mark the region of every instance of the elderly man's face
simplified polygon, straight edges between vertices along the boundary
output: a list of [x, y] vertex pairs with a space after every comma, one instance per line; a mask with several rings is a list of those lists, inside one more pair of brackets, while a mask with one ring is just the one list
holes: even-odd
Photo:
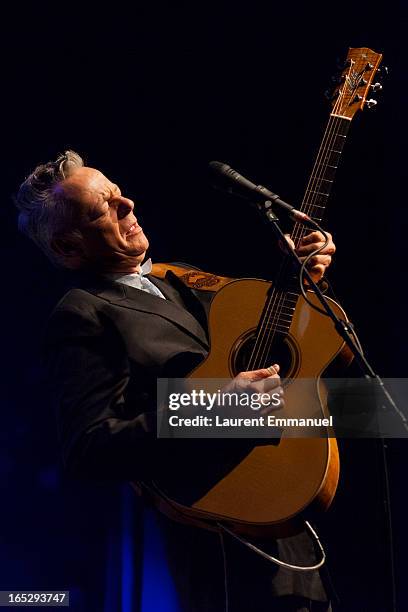
[[114, 184], [95, 168], [83, 167], [75, 170], [60, 186], [66, 196], [79, 208], [81, 231], [83, 238], [80, 245], [81, 257], [81, 264], [104, 272], [123, 272], [127, 273], [137, 271], [145, 256], [149, 243], [133, 212], [134, 206], [133, 201], [123, 196], [118, 186]]

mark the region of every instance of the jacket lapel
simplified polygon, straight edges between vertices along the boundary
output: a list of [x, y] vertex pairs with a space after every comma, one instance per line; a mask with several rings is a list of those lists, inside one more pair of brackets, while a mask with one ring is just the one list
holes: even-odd
[[183, 329], [197, 340], [208, 350], [209, 346], [205, 331], [196, 318], [187, 310], [182, 300], [175, 289], [166, 282], [155, 278], [149, 278], [160, 289], [167, 299], [163, 299], [146, 292], [124, 284], [102, 279], [100, 283], [96, 283], [86, 286], [86, 290], [100, 297], [123, 307], [144, 312], [150, 313], [163, 318]]
[[172, 291], [183, 307], [193, 314], [205, 331], [207, 339], [208, 341], [208, 324], [206, 310], [200, 300], [191, 289], [184, 284], [176, 274], [170, 270], [168, 270], [165, 276], [167, 283], [153, 277], [149, 277], [151, 281], [155, 282], [157, 281], [161, 282], [160, 289], [164, 292], [161, 288], [161, 284], [172, 290]]

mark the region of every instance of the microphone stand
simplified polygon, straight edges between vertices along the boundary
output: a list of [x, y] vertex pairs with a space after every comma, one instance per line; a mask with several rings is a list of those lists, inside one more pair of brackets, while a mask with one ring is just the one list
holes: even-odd
[[[333, 310], [318, 286], [313, 280], [306, 267], [303, 274], [324, 310], [331, 319], [337, 332], [349, 348], [365, 378], [373, 380], [381, 391], [386, 404], [398, 415], [404, 428], [408, 433], [408, 423], [406, 417], [397, 406], [381, 379], [371, 366], [351, 336], [352, 328], [347, 322], [339, 318]], [[389, 483], [386, 452], [386, 445], [383, 437], [381, 437], [381, 451], [384, 473], [384, 502], [388, 528], [390, 564], [390, 573], [393, 611], [396, 611], [396, 591], [394, 561], [392, 525], [391, 516]], [[272, 200], [266, 200], [262, 202], [252, 201], [257, 210], [270, 227], [278, 241], [282, 243], [285, 250], [299, 271], [302, 267], [302, 263], [295, 251], [288, 243], [279, 223], [279, 219], [272, 209]], [[305, 225], [310, 224], [320, 231], [319, 225], [310, 218], [305, 221], [296, 219]]]

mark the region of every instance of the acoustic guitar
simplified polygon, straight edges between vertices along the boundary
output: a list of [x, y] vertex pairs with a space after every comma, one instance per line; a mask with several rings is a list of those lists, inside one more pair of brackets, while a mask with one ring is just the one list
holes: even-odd
[[[191, 373], [191, 379], [231, 378], [241, 371], [263, 368], [273, 363], [281, 363], [281, 378], [296, 379], [313, 379], [315, 384], [302, 394], [297, 386], [289, 384], [285, 390], [285, 415], [298, 413], [300, 406], [307, 405], [310, 413], [328, 417], [327, 392], [322, 375], [345, 346], [335, 330], [331, 320], [311, 307], [303, 298], [289, 262], [284, 262], [278, 281], [273, 283], [261, 280], [244, 279], [221, 283], [212, 300], [209, 321], [211, 351], [206, 360]], [[235, 463], [222, 471], [218, 481], [210, 480], [209, 486], [200, 489], [191, 481], [181, 482], [185, 490], [200, 492], [186, 496], [179, 492], [183, 489], [162, 476], [154, 481], [154, 496], [164, 510], [176, 517], [207, 522], [222, 522], [240, 533], [249, 535], [282, 534], [295, 530], [299, 518], [307, 516], [315, 509], [325, 510], [330, 506], [336, 491], [339, 475], [339, 456], [335, 437], [294, 438], [285, 429], [277, 443], [269, 445], [266, 440], [259, 441]], [[374, 79], [383, 56], [367, 48], [351, 48], [333, 94], [330, 115], [300, 209], [318, 222], [322, 219], [351, 122], [358, 110], [375, 103], [367, 97], [382, 87]], [[306, 231], [301, 225], [295, 224], [291, 237], [296, 246]], [[331, 299], [332, 308], [341, 319], [348, 319], [341, 307]], [[309, 291], [308, 298], [318, 306], [314, 293]], [[178, 478], [182, 480], [184, 476], [179, 471]]]

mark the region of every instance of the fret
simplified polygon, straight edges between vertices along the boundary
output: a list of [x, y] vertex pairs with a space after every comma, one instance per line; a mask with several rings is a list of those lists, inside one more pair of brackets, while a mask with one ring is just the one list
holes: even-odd
[[312, 193], [324, 196], [328, 196], [331, 194], [327, 193], [313, 190], [309, 190], [309, 193]]
[[[337, 165], [332, 166], [328, 164], [324, 165], [325, 164], [319, 164], [317, 167], [317, 172], [316, 174], [320, 175], [321, 179], [319, 180], [329, 180], [333, 182], [334, 181], [337, 167]], [[317, 176], [312, 178], [312, 180], [318, 180], [320, 176]]]
[[[317, 203], [322, 203], [325, 207], [327, 200], [327, 198], [329, 194], [325, 192], [320, 192], [309, 190], [308, 195], [307, 193], [308, 197], [304, 200], [305, 205], [309, 206], [314, 204]], [[315, 195], [310, 195], [313, 194]]]
[[273, 313], [271, 318], [276, 317], [283, 321], [286, 319], [291, 319], [295, 310], [295, 308], [294, 308], [289, 311], [283, 312], [282, 308], [278, 306], [277, 306], [274, 313]]
[[277, 312], [279, 313], [275, 313], [278, 315], [278, 319], [277, 319], [279, 323], [291, 323], [293, 312], [292, 315], [287, 314]]
[[[263, 320], [259, 323], [268, 334], [275, 332], [287, 333], [290, 328], [293, 318], [299, 296], [299, 292], [295, 291], [289, 286], [288, 291], [279, 291], [270, 296], [270, 302], [266, 305], [266, 309]], [[297, 281], [291, 278], [288, 280], [290, 286], [291, 281], [295, 284]]]
[[310, 189], [307, 193], [312, 193], [315, 195], [328, 196], [330, 195], [331, 187], [332, 187], [331, 183], [325, 183], [327, 184], [320, 183], [322, 184], [317, 184], [313, 185], [314, 189]]
[[337, 166], [338, 166], [340, 159], [340, 152], [334, 151], [328, 151], [324, 159], [323, 163], [328, 165]]
[[283, 331], [287, 332], [290, 328], [291, 322], [289, 323], [282, 323], [278, 321], [274, 321], [276, 322], [272, 322], [265, 326], [266, 330], [269, 331], [278, 331], [282, 332]]
[[281, 303], [275, 303], [273, 304], [275, 313], [276, 312], [280, 312], [284, 309], [285, 309], [290, 312], [286, 312], [282, 313], [283, 315], [288, 316], [292, 316], [294, 311], [296, 307], [297, 300], [296, 299], [289, 307], [285, 302]]
[[335, 150], [337, 150], [337, 152], [341, 153], [345, 143], [345, 140], [346, 136], [344, 135], [337, 134], [334, 139], [333, 148]]
[[267, 330], [270, 331], [275, 331], [287, 333], [289, 331], [290, 327], [290, 325], [286, 326], [282, 324], [276, 323], [277, 324], [267, 326]]
[[318, 181], [323, 181], [333, 183], [334, 181], [330, 179], [325, 178], [320, 176], [314, 176], [312, 175], [311, 179]]
[[325, 208], [327, 203], [328, 195], [319, 193], [315, 193], [313, 196], [310, 191], [309, 193], [309, 197], [304, 203], [304, 211], [307, 212], [312, 206], [317, 205], [321, 206], [321, 207]]

